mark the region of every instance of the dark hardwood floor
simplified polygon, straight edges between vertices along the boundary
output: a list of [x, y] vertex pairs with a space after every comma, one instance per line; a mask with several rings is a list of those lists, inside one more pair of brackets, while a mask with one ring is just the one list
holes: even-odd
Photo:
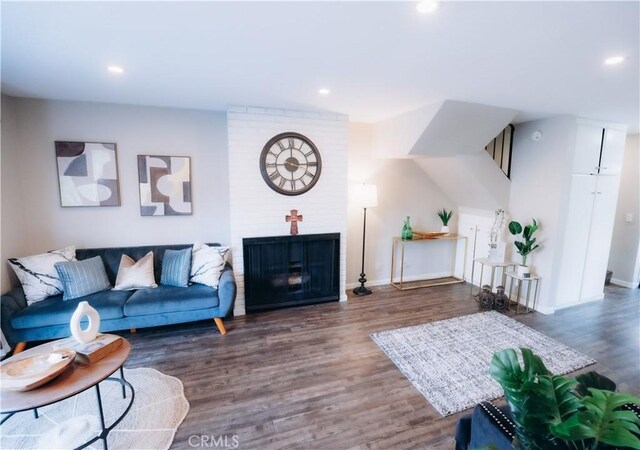
[[[235, 318], [226, 322], [228, 334], [221, 337], [212, 321], [151, 329], [141, 329], [134, 335], [123, 333], [133, 344], [132, 356], [125, 367], [152, 367], [182, 380], [190, 406], [189, 414], [177, 432], [172, 449], [192, 448], [189, 439], [191, 435], [226, 436], [230, 446], [235, 435], [242, 449], [348, 449], [454, 448], [454, 425], [462, 413], [445, 418], [441, 417], [368, 336], [372, 332], [419, 324], [477, 312], [478, 306], [469, 296], [469, 284], [460, 284], [401, 292], [390, 286], [375, 288], [372, 296], [350, 299], [345, 303], [334, 303], [276, 311]], [[520, 321], [563, 343], [597, 359], [599, 363], [590, 367], [617, 381], [621, 389], [640, 394], [640, 352], [639, 348], [640, 290], [609, 287], [605, 301], [562, 310], [550, 316], [535, 313], [515, 317]]]

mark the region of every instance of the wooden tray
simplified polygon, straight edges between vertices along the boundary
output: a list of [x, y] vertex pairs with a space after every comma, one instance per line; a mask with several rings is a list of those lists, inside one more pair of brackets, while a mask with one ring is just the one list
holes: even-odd
[[69, 365], [73, 363], [75, 356], [75, 351], [67, 349], [62, 349], [47, 353], [43, 353], [20, 359], [20, 355], [8, 359], [0, 365], [0, 388], [4, 390], [17, 391], [28, 391], [41, 386], [52, 380], [64, 371]]
[[413, 233], [414, 235], [413, 240], [428, 239], [432, 239], [443, 236], [450, 234], [448, 232], [432, 231], [414, 231]]

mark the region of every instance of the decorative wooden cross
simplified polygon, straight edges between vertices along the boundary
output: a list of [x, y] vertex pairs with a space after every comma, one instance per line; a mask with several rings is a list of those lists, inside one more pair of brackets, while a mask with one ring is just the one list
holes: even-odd
[[298, 215], [298, 211], [297, 209], [293, 209], [290, 211], [290, 215], [286, 215], [285, 217], [285, 221], [287, 222], [291, 222], [290, 233], [292, 235], [297, 235], [298, 233], [298, 226], [297, 222], [299, 221], [303, 221], [303, 217], [302, 215]]

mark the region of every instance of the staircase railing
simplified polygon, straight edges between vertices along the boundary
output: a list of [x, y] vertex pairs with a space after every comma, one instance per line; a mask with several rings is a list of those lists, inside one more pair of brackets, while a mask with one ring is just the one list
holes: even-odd
[[492, 140], [485, 148], [485, 149], [507, 177], [510, 178], [511, 163], [514, 131], [515, 127], [511, 124], [503, 129], [501, 133]]

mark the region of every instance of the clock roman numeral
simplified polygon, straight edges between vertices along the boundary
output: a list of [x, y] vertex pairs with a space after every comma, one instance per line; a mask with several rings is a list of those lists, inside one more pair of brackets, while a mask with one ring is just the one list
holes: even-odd
[[277, 170], [273, 172], [269, 175], [269, 178], [270, 180], [275, 182], [280, 176], [279, 172]]
[[312, 150], [308, 151], [310, 152], [304, 154], [307, 158], [315, 152]]
[[289, 149], [295, 149], [295, 140], [292, 138], [288, 138]]
[[286, 149], [281, 141], [278, 141], [277, 143], [280, 148], [282, 151], [286, 150]]
[[309, 165], [307, 166], [313, 167], [317, 167], [318, 164], [317, 161], [312, 161], [307, 163]]
[[270, 155], [277, 160], [278, 156], [279, 155], [273, 152], [274, 151], [269, 150], [268, 155]]
[[285, 178], [281, 178], [279, 182], [279, 184], [278, 182], [280, 188], [283, 188], [287, 180]]

